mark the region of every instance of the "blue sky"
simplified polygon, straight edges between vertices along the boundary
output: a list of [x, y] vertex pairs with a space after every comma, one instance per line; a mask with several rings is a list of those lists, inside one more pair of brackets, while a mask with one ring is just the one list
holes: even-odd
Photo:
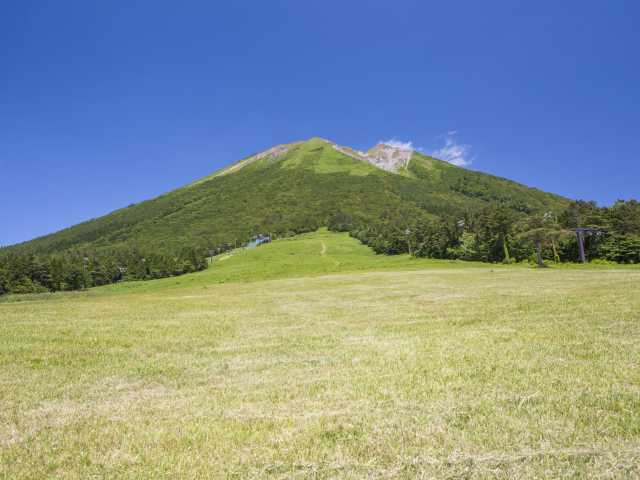
[[471, 167], [574, 198], [592, 199], [607, 205], [617, 198], [640, 197], [640, 4], [636, 1], [394, 1], [156, 1], [115, 1], [111, 2], [6, 0], [0, 6], [0, 246], [42, 235], [176, 188], [233, 161], [274, 144], [320, 136], [363, 150], [388, 138], [411, 143], [427, 152], [451, 153], [453, 160], [472, 161]]

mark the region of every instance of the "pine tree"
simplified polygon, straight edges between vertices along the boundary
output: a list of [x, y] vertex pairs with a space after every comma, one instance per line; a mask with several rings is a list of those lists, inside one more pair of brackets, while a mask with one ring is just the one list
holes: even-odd
[[545, 267], [542, 255], [542, 250], [543, 246], [550, 244], [563, 236], [568, 234], [567, 230], [563, 229], [558, 223], [552, 212], [547, 212], [542, 215], [532, 215], [526, 221], [524, 227], [524, 231], [519, 234], [519, 237], [533, 243], [535, 247], [536, 257], [536, 262], [539, 267]]

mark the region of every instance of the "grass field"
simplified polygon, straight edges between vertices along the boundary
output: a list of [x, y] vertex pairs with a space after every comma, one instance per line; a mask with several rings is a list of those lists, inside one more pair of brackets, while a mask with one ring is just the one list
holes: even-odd
[[628, 268], [563, 268], [537, 269], [377, 256], [345, 235], [320, 232], [217, 258], [207, 271], [177, 278], [123, 284], [77, 293], [7, 298], [0, 302], [0, 478], [590, 478], [638, 478], [640, 473], [640, 269]]

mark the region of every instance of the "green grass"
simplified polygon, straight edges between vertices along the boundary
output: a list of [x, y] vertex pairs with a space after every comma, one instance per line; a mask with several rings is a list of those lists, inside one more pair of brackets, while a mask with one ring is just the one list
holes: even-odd
[[348, 236], [319, 232], [218, 258], [208, 271], [184, 277], [119, 285], [85, 292], [15, 298], [0, 303], [0, 478], [564, 478], [637, 478], [640, 471], [640, 270], [614, 268], [535, 269], [376, 256]]
[[[169, 288], [235, 282], [253, 282], [272, 279], [311, 276], [362, 271], [387, 270], [408, 270], [430, 268], [468, 268], [472, 266], [486, 267], [486, 264], [460, 261], [447, 261], [415, 258], [408, 255], [389, 256], [376, 254], [346, 233], [334, 233], [321, 228], [316, 232], [278, 240], [253, 249], [239, 249], [213, 258], [209, 269], [202, 272], [149, 282], [128, 282], [116, 284], [92, 290], [92, 292], [113, 291], [150, 291]], [[501, 264], [494, 267], [501, 268]]]
[[320, 174], [324, 174], [343, 173], [356, 176], [363, 176], [371, 174], [380, 174], [381, 170], [364, 161], [355, 160], [334, 149], [332, 145], [319, 138], [315, 138], [306, 142], [302, 145], [294, 152], [286, 157], [282, 164], [284, 168], [303, 168], [308, 169]]

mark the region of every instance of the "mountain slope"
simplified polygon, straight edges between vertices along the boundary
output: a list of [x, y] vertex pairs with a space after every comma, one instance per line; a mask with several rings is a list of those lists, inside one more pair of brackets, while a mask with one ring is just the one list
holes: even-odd
[[400, 209], [436, 216], [460, 215], [493, 202], [504, 204], [518, 211], [559, 210], [568, 204], [566, 199], [504, 179], [454, 166], [448, 163], [418, 153], [394, 150], [387, 146], [378, 146], [366, 153], [338, 146], [326, 140], [315, 138], [308, 141], [281, 145], [242, 160], [196, 182], [153, 199], [119, 210], [107, 215], [10, 248], [14, 250], [48, 253], [79, 247], [97, 250], [127, 245], [158, 249], [173, 249], [187, 244], [218, 245], [225, 242], [246, 241], [252, 234], [272, 232], [282, 234], [314, 230], [327, 224], [328, 217], [339, 211], [361, 219], [376, 218], [384, 212]]

